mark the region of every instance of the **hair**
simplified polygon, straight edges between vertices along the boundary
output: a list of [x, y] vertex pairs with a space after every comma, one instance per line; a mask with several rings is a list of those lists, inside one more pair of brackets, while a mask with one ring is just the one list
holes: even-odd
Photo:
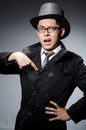
[[[54, 19], [56, 20], [56, 24], [57, 24], [62, 28], [63, 27], [59, 21], [59, 20], [56, 19], [57, 18], [49, 17], [51, 18], [47, 17], [49, 18], [42, 18], [45, 19]], [[37, 26], [40, 20], [43, 20], [41, 19], [37, 21], [37, 25], [36, 25], [35, 29], [37, 29]]]

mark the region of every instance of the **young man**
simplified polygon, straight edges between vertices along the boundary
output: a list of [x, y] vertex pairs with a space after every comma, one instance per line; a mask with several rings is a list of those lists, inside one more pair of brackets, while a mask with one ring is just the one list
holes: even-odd
[[[15, 130], [29, 130], [27, 129], [35, 130], [33, 129], [42, 130], [67, 130], [66, 125], [66, 121], [71, 120], [71, 119], [76, 123], [84, 119], [86, 119], [86, 67], [83, 62], [83, 59], [79, 56], [74, 53], [67, 51], [64, 45], [60, 40], [66, 37], [67, 37], [70, 32], [70, 25], [66, 18], [65, 18], [63, 9], [57, 4], [55, 3], [46, 3], [41, 6], [38, 16], [31, 19], [31, 21], [30, 21], [32, 25], [36, 30], [36, 32], [39, 38], [40, 42], [36, 43], [35, 44], [25, 48], [22, 52], [14, 52], [12, 53], [8, 52], [4, 53], [0, 53], [0, 73], [5, 74], [18, 74], [20, 75], [22, 91], [22, 96], [21, 107], [16, 120]], [[84, 94], [84, 96], [78, 101], [67, 109], [65, 107], [68, 100], [70, 96], [76, 87], [77, 85]]]

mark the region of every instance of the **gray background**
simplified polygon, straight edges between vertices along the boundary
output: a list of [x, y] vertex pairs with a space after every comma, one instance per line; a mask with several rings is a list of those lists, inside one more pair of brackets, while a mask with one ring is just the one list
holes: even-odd
[[[29, 22], [30, 18], [38, 14], [38, 10], [40, 6], [42, 3], [52, 1], [42, 0], [38, 1], [32, 0], [20, 0], [22, 1], [16, 0], [0, 0], [0, 51], [20, 51], [25, 47], [38, 41], [38, 37], [36, 35], [35, 31], [32, 27]], [[51, 0], [54, 2], [58, 2], [62, 6], [65, 11], [65, 15], [69, 21], [71, 25], [71, 32], [69, 36], [63, 40], [64, 43], [67, 48], [68, 49], [80, 55], [84, 60], [84, 61], [86, 65], [86, 42], [85, 44], [86, 36], [86, 7], [85, 0]], [[14, 128], [15, 121], [17, 112], [18, 112], [20, 106], [21, 98], [21, 91], [20, 80], [18, 75], [0, 75], [0, 128], [8, 128], [8, 130], [10, 130], [10, 128]], [[71, 121], [67, 122], [68, 128], [68, 130], [86, 130], [86, 120], [85, 120], [75, 125], [73, 121]], [[71, 104], [78, 100], [82, 95], [82, 92], [77, 88], [76, 88], [66, 107], [68, 108]]]

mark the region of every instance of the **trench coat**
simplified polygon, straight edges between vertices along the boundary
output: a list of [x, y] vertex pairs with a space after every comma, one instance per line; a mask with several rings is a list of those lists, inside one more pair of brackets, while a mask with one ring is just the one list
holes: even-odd
[[67, 50], [62, 42], [60, 42], [61, 44], [61, 48], [60, 52], [53, 57], [42, 70], [41, 65], [41, 61], [40, 56], [41, 44], [39, 43], [34, 44], [29, 46], [25, 48], [22, 52], [30, 58], [31, 58], [34, 63], [35, 63], [39, 70], [37, 73], [30, 65], [27, 69], [20, 70], [16, 62], [17, 61], [8, 62], [7, 59], [11, 52], [6, 52], [0, 53], [0, 73], [3, 74], [19, 74], [20, 76], [21, 87], [22, 93], [21, 106], [16, 119], [15, 130], [35, 130], [33, 129], [42, 130], [67, 130], [66, 122], [64, 121], [55, 121], [49, 122], [49, 118], [54, 116], [46, 115], [45, 112], [45, 106], [49, 106], [54, 107], [48, 102], [51, 100], [57, 103], [62, 107], [65, 108], [66, 105], [69, 98], [73, 92], [76, 87], [80, 87], [79, 88], [83, 93], [83, 97], [73, 104], [67, 109], [67, 111], [72, 120], [76, 123], [80, 122], [82, 120], [86, 119], [86, 66], [85, 66], [82, 58], [78, 55], [74, 53]]

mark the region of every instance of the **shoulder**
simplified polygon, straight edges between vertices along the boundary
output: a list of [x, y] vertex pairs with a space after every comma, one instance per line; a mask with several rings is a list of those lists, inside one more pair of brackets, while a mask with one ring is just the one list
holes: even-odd
[[39, 41], [38, 43], [36, 43], [27, 47], [26, 48], [33, 52], [34, 51], [35, 51], [41, 48], [41, 45]]
[[67, 51], [63, 57], [63, 59], [68, 61], [72, 62], [76, 61], [75, 62], [79, 61], [83, 61], [83, 60], [81, 56], [73, 52], [69, 51]]
[[37, 43], [36, 43], [32, 45], [28, 46], [25, 48], [24, 48], [22, 52], [27, 55], [29, 55], [39, 50], [40, 50], [41, 46], [40, 42], [39, 42]]
[[60, 62], [60, 67], [59, 65], [60, 69], [61, 69], [65, 72], [63, 73], [72, 73], [83, 66], [84, 62], [83, 64], [83, 60], [82, 57], [75, 53], [70, 51], [67, 51], [61, 59]]
[[74, 52], [67, 50], [63, 43], [61, 43], [62, 49], [65, 50], [66, 50], [66, 52], [61, 59], [62, 60], [65, 62], [72, 62], [83, 61], [82, 57]]

